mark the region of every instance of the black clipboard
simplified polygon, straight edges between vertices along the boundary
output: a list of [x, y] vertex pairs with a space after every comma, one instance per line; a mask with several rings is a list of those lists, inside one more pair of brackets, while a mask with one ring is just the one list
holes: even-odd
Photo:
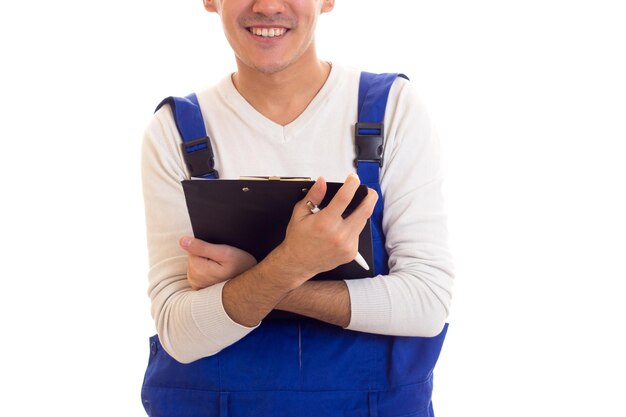
[[[314, 182], [310, 180], [251, 180], [247, 179], [233, 180], [198, 180], [182, 180], [184, 192], [193, 230], [195, 237], [215, 244], [226, 244], [237, 247], [250, 253], [260, 262], [284, 239], [285, 231], [291, 217], [293, 206], [304, 197]], [[373, 277], [373, 255], [371, 225], [369, 219], [359, 237], [359, 252], [371, 268], [367, 271], [354, 261], [341, 265], [333, 270], [319, 274], [311, 279], [322, 280], [337, 280]], [[355, 194], [354, 198], [344, 213], [344, 217], [350, 214], [367, 194], [367, 186], [361, 185]], [[343, 183], [327, 182], [327, 192], [319, 208], [324, 208], [340, 188]]]

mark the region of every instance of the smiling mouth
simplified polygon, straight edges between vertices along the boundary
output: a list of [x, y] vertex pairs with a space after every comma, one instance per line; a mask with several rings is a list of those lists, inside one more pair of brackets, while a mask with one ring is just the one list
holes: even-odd
[[250, 27], [246, 29], [255, 36], [258, 36], [264, 38], [273, 38], [282, 36], [289, 30], [286, 28], [276, 27], [272, 28], [264, 27], [263, 28], [257, 27]]

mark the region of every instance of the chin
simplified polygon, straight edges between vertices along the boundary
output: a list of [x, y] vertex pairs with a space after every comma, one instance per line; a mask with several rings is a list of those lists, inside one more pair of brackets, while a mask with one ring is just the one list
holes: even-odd
[[244, 61], [243, 63], [250, 68], [254, 70], [263, 74], [273, 74], [278, 73], [284, 70], [290, 66], [293, 61], [281, 61], [261, 62], [257, 61], [247, 62]]
[[284, 70], [290, 66], [287, 64], [283, 64], [275, 63], [275, 64], [259, 66], [254, 67], [255, 70], [264, 74], [273, 74], [278, 73]]

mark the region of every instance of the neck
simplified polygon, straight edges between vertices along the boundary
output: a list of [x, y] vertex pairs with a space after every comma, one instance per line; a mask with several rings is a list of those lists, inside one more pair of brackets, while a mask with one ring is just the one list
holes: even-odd
[[304, 63], [303, 60], [277, 72], [271, 73], [263, 73], [246, 66], [238, 62], [238, 71], [232, 75], [233, 83], [241, 95], [258, 111], [266, 117], [275, 122], [284, 126], [295, 120], [307, 107], [317, 94], [326, 81], [330, 72], [330, 64], [316, 59], [312, 62]]

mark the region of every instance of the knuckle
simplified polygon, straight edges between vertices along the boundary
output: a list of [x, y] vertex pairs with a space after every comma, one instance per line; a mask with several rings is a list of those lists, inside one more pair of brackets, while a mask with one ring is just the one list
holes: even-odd
[[199, 284], [199, 282], [197, 278], [198, 274], [197, 276], [195, 269], [189, 268], [187, 274], [187, 280], [190, 285], [193, 289], [197, 289]]
[[334, 228], [331, 222], [319, 216], [319, 220], [316, 225], [316, 228], [319, 233], [324, 235], [328, 234], [332, 234]]
[[330, 246], [334, 248], [334, 250], [342, 251], [345, 244], [344, 237], [338, 234], [334, 234], [329, 237]]

